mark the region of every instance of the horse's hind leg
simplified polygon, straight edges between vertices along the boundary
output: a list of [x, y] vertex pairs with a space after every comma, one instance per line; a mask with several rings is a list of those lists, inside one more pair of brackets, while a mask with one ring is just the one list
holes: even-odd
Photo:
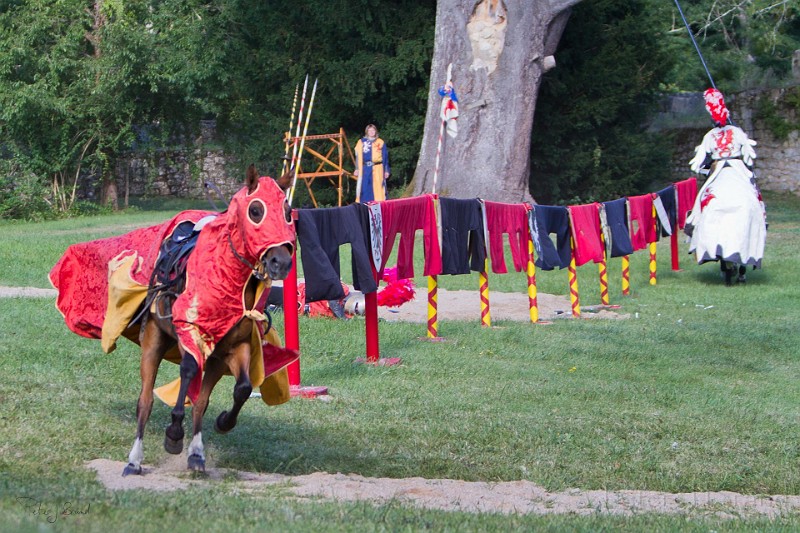
[[143, 437], [146, 424], [150, 416], [153, 404], [153, 389], [159, 365], [166, 350], [168, 340], [154, 325], [148, 330], [144, 330], [141, 343], [142, 347], [140, 368], [141, 384], [141, 390], [137, 405], [137, 426], [136, 439], [129, 455], [128, 462], [123, 471], [123, 477], [132, 474], [142, 474], [141, 464], [143, 459]]
[[171, 424], [166, 428], [164, 446], [167, 452], [173, 454], [181, 454], [183, 447], [184, 430], [182, 425], [185, 415], [185, 408], [184, 404], [190, 382], [196, 376], [199, 371], [199, 367], [192, 354], [184, 353], [180, 365], [180, 386], [176, 404], [171, 413]]
[[227, 362], [232, 374], [236, 377], [236, 381], [233, 394], [234, 403], [230, 411], [223, 411], [217, 418], [215, 422], [215, 430], [220, 433], [226, 433], [232, 430], [236, 425], [239, 412], [249, 397], [252, 391], [252, 385], [249, 376], [250, 352], [250, 347], [249, 343], [242, 343], [236, 347], [230, 355]]

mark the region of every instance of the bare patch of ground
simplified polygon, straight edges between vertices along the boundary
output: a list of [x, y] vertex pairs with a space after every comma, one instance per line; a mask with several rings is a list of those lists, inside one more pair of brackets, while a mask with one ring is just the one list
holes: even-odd
[[31, 287], [14, 287], [0, 286], [0, 298], [56, 298], [57, 294], [57, 289], [47, 289]]
[[[471, 321], [480, 322], [481, 311], [479, 291], [453, 290], [438, 289], [438, 317], [440, 321]], [[490, 315], [492, 320], [530, 321], [529, 301], [527, 294], [518, 293], [490, 292]], [[418, 289], [416, 298], [397, 308], [379, 307], [379, 317], [388, 322], [401, 322], [427, 323], [427, 291]], [[537, 298], [539, 321], [546, 321], [565, 318], [572, 318], [571, 304], [568, 297], [543, 293], [538, 293]], [[0, 286], [0, 298], [56, 298], [57, 290], [28, 287], [14, 287]], [[629, 318], [628, 314], [619, 313], [601, 306], [582, 306], [581, 318], [605, 318], [612, 319]]]
[[571, 489], [560, 492], [550, 492], [530, 481], [518, 481], [491, 483], [440, 479], [408, 478], [403, 479], [371, 478], [350, 474], [320, 472], [307, 475], [292, 476], [246, 472], [210, 467], [203, 478], [187, 474], [184, 456], [169, 457], [166, 463], [155, 467], [144, 467], [144, 475], [121, 477], [125, 463], [103, 459], [94, 460], [85, 465], [97, 473], [98, 480], [109, 490], [128, 490], [175, 491], [194, 486], [209, 487], [223, 480], [232, 483], [239, 489], [255, 491], [280, 486], [296, 497], [346, 502], [364, 501], [379, 505], [391, 502], [427, 509], [478, 513], [612, 515], [628, 516], [646, 513], [705, 515], [727, 518], [774, 518], [800, 512], [800, 496], [753, 496], [730, 492], [674, 493], [626, 490], [615, 491]]
[[[438, 321], [461, 320], [480, 322], [481, 311], [479, 290], [469, 291], [465, 290], [451, 291], [440, 288], [437, 292]], [[527, 294], [519, 293], [489, 292], [490, 314], [492, 320], [530, 321], [529, 301]], [[427, 296], [425, 290], [417, 289], [417, 294], [415, 299], [397, 308], [379, 307], [379, 317], [391, 322], [397, 321], [427, 323]], [[537, 293], [537, 304], [540, 321], [550, 321], [555, 319], [572, 318], [571, 304], [568, 297], [543, 293]], [[607, 318], [611, 319], [628, 318], [628, 314], [621, 314], [600, 306], [584, 306], [581, 310], [581, 318]]]

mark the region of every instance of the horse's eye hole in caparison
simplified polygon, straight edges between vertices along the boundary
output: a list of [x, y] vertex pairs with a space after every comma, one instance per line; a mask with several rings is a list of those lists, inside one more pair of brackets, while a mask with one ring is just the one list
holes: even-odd
[[263, 219], [265, 215], [266, 211], [266, 207], [260, 199], [255, 199], [249, 204], [248, 211], [248, 216], [251, 221], [255, 224], [259, 224]]

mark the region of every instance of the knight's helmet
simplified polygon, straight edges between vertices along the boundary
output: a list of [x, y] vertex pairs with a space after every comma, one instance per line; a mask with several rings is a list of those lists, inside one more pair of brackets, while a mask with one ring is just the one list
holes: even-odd
[[729, 112], [725, 104], [723, 94], [715, 88], [709, 88], [704, 93], [705, 106], [715, 124], [720, 127], [727, 125], [729, 118]]

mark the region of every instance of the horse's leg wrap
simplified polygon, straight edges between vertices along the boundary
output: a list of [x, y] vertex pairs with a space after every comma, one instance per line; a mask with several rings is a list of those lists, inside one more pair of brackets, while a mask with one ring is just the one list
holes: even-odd
[[188, 448], [188, 469], [198, 472], [205, 472], [205, 465], [204, 448], [202, 440], [202, 433], [200, 432], [195, 434]]
[[199, 370], [197, 363], [192, 355], [188, 354], [184, 354], [180, 366], [180, 387], [175, 407], [173, 408], [171, 416], [171, 424], [166, 428], [164, 446], [167, 452], [173, 454], [181, 454], [183, 447], [184, 432], [182, 424], [185, 416], [185, 409], [184, 405], [187, 391], [191, 381], [196, 375]]
[[129, 455], [129, 462], [125, 467], [123, 471], [123, 477], [132, 474], [140, 475], [142, 471], [141, 463], [143, 459], [143, 445], [142, 438], [137, 438]]

